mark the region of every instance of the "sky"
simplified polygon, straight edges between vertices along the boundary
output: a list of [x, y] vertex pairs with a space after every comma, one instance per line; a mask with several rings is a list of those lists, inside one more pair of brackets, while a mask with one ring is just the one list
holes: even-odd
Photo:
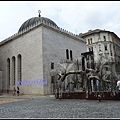
[[56, 23], [59, 27], [64, 29], [75, 34], [83, 33], [88, 32], [88, 30], [100, 29], [105, 30], [103, 29], [113, 32], [119, 37], [120, 37], [120, 1], [0, 1], [0, 41], [4, 40], [9, 37], [17, 33], [22, 24], [27, 20], [33, 17], [38, 17], [38, 10], [41, 10], [41, 15], [42, 17], [46, 17], [50, 19]]

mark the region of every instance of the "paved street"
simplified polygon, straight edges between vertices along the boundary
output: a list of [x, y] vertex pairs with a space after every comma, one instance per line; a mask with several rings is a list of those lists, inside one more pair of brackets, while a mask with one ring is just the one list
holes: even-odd
[[62, 99], [60, 102], [60, 100], [50, 96], [42, 96], [40, 97], [32, 98], [28, 100], [19, 101], [8, 103], [0, 104], [0, 118], [120, 118], [120, 101], [118, 100], [103, 100], [100, 102], [97, 100], [88, 100], [70, 99]]

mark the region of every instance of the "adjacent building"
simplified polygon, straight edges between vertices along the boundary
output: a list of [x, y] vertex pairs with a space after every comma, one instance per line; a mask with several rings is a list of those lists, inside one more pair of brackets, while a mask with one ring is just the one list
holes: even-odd
[[[98, 29], [94, 29], [96, 30], [89, 30], [89, 31], [85, 33], [81, 33], [78, 35], [86, 40], [86, 47], [87, 51], [93, 51], [94, 55], [94, 59], [97, 63], [100, 59], [101, 62], [103, 59], [106, 59], [111, 66], [112, 70], [116, 76], [117, 74], [118, 78], [120, 74], [120, 39], [114, 32]], [[106, 70], [107, 72], [107, 67]]]

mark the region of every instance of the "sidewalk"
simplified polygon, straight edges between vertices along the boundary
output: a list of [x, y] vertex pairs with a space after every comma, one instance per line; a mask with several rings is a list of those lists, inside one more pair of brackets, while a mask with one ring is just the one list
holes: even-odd
[[1, 96], [0, 94], [0, 98], [13, 98], [24, 99], [22, 98], [26, 99], [30, 99], [44, 97], [49, 97], [47, 96], [51, 97], [55, 97], [51, 95], [18, 95], [20, 96], [9, 94], [2, 94]]

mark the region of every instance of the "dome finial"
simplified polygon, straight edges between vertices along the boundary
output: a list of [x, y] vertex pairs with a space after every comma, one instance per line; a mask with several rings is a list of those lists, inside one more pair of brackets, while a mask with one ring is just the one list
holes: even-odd
[[40, 12], [41, 14], [41, 10], [38, 10], [39, 16], [40, 17], [41, 17]]

